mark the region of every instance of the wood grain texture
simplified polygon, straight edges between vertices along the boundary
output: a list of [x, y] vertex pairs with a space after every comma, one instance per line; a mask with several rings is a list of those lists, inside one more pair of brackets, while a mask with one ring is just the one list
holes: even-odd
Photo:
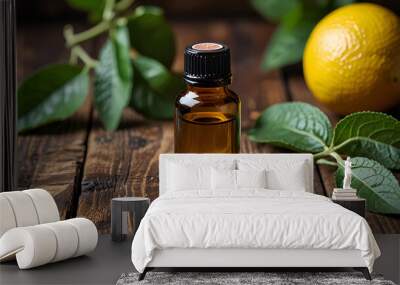
[[238, 21], [231, 24], [232, 32], [231, 31], [232, 40], [231, 44], [232, 56], [232, 67], [233, 79], [232, 89], [240, 95], [242, 103], [242, 130], [246, 130], [253, 125], [255, 119], [254, 112], [258, 112], [264, 109], [268, 104], [266, 94], [262, 93], [260, 82], [264, 80], [274, 80], [280, 81], [279, 77], [272, 75], [266, 75], [261, 70], [260, 65], [265, 46], [272, 34], [273, 30], [271, 26], [267, 26], [263, 23], [257, 23], [246, 21]]
[[55, 199], [62, 218], [75, 217], [75, 196], [80, 187], [80, 179], [86, 144], [86, 138], [87, 134], [86, 125], [88, 122], [90, 114], [90, 105], [89, 100], [82, 109], [73, 117], [61, 123], [56, 123], [42, 131], [37, 131], [33, 134], [19, 136], [18, 141], [18, 151], [19, 179], [18, 188], [21, 190], [31, 188], [42, 188], [50, 192]]
[[155, 122], [145, 120], [128, 108], [124, 113], [120, 128], [112, 133], [105, 131], [102, 127], [96, 114], [94, 118], [94, 124], [88, 140], [88, 148], [77, 215], [87, 217], [95, 222], [100, 232], [110, 232], [110, 202], [113, 197], [131, 196], [148, 197], [152, 200], [158, 196], [158, 157], [160, 153], [171, 152], [173, 147], [173, 131], [171, 122]]
[[[55, 199], [62, 218], [72, 217], [76, 215], [76, 199], [80, 189], [80, 181], [87, 140], [87, 130], [91, 114], [91, 103], [88, 99], [83, 107], [71, 118], [62, 122], [57, 122], [28, 133], [20, 134], [18, 138], [17, 148], [19, 181], [17, 187], [21, 190], [29, 188], [43, 188], [50, 192]], [[64, 48], [64, 43], [62, 35], [62, 25], [37, 25], [24, 27], [18, 34], [18, 77], [20, 81], [29, 74], [43, 65], [55, 62], [59, 62], [67, 58], [67, 52]], [[37, 37], [42, 37], [46, 42], [40, 41]]]

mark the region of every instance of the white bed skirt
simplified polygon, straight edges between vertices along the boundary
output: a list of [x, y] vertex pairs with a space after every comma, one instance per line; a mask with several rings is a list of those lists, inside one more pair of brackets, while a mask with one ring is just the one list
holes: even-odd
[[216, 249], [170, 248], [172, 249], [155, 250], [153, 259], [146, 267], [365, 267], [367, 266], [361, 255], [360, 250], [340, 250], [318, 249]]

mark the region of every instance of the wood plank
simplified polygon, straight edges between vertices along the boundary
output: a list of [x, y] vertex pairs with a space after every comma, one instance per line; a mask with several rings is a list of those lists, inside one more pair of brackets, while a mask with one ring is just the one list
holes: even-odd
[[[255, 103], [249, 103], [249, 109], [247, 113], [248, 117], [248, 128], [254, 125], [255, 121], [264, 109], [273, 104], [280, 102], [285, 102], [286, 98], [283, 81], [281, 79], [279, 72], [275, 72], [265, 75], [263, 79], [259, 81], [259, 92], [254, 93], [252, 97], [242, 99], [244, 100], [248, 100]], [[285, 152], [285, 150], [266, 144], [256, 143], [249, 140], [247, 134], [248, 129], [242, 128], [241, 147], [241, 153], [276, 153]]]
[[262, 22], [246, 21], [236, 21], [231, 24], [233, 29], [232, 40], [231, 44], [232, 48], [232, 64], [233, 80], [232, 89], [240, 95], [242, 103], [242, 130], [246, 130], [253, 125], [255, 118], [255, 114], [264, 109], [267, 105], [266, 99], [261, 91], [261, 86], [260, 82], [264, 79], [276, 80], [281, 81], [277, 76], [265, 74], [261, 71], [260, 65], [266, 44], [271, 36], [273, 31], [273, 27]]
[[[52, 124], [27, 133], [19, 135], [17, 144], [19, 177], [18, 182], [18, 189], [36, 188], [44, 188], [52, 194], [56, 201], [62, 218], [75, 217], [77, 200], [80, 190], [80, 180], [86, 145], [88, 124], [91, 114], [91, 104], [88, 100], [83, 107], [71, 118], [65, 121]], [[20, 80], [41, 66], [53, 62], [58, 62], [67, 57], [67, 52], [64, 48], [64, 41], [62, 35], [62, 24], [52, 25], [35, 25], [19, 27], [18, 36], [18, 76]], [[46, 43], [38, 39], [39, 34], [42, 39], [46, 39]]]
[[[288, 80], [290, 96], [293, 101], [303, 101], [314, 105], [320, 108], [329, 118], [334, 126], [340, 118], [327, 109], [315, 100], [308, 89], [302, 77], [297, 75], [287, 75], [289, 79]], [[367, 212], [366, 217], [374, 233], [378, 233], [393, 234], [400, 233], [400, 217], [388, 215], [383, 215]], [[327, 196], [331, 196], [332, 191], [335, 186], [335, 169], [331, 167], [319, 165], [318, 170], [321, 176], [322, 180]]]
[[105, 131], [99, 122], [96, 114], [94, 118], [94, 125], [89, 137], [87, 156], [82, 183], [82, 191], [79, 199], [78, 216], [85, 216], [95, 222], [100, 232], [105, 233], [110, 231], [110, 202], [113, 197], [128, 196], [148, 197], [152, 200], [158, 197], [158, 157], [160, 153], [171, 152], [173, 145], [173, 127], [171, 122], [157, 122], [144, 120], [131, 110], [127, 109], [124, 114], [120, 128], [112, 133]]
[[18, 185], [18, 189], [22, 190], [30, 188], [42, 188], [50, 192], [55, 199], [62, 218], [74, 217], [76, 212], [76, 195], [79, 195], [80, 187], [80, 180], [86, 144], [86, 137], [87, 133], [86, 126], [90, 116], [90, 105], [89, 100], [82, 109], [70, 119], [60, 123], [56, 123], [28, 135], [20, 135], [18, 138], [18, 170], [19, 174]]

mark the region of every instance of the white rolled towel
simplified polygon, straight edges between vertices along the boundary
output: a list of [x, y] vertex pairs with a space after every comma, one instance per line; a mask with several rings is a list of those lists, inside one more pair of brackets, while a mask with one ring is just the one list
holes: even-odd
[[22, 227], [31, 226], [39, 224], [59, 221], [60, 218], [57, 206], [53, 198], [46, 190], [40, 189], [30, 189], [23, 191], [18, 191], [4, 192], [0, 193], [0, 211], [1, 215], [0, 224], [0, 237], [9, 230], [15, 227]]
[[16, 227], [16, 220], [10, 203], [8, 199], [7, 199], [3, 196], [0, 195], [0, 237], [8, 230]]
[[21, 192], [28, 194], [32, 200], [35, 207], [35, 210], [37, 214], [39, 224], [41, 224], [59, 221], [60, 219], [59, 212], [56, 204], [54, 199], [48, 191], [41, 189], [28, 189]]
[[90, 220], [83, 218], [74, 218], [74, 219], [39, 225], [24, 227], [19, 227], [8, 230], [0, 239], [0, 261], [7, 260], [15, 256], [20, 269], [27, 269], [77, 256], [83, 255], [93, 251], [96, 247], [98, 239], [98, 235], [96, 227]]

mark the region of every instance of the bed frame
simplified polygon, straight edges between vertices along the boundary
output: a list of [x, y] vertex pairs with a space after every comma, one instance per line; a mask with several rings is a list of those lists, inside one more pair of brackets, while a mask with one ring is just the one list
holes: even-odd
[[[352, 268], [362, 272], [367, 281], [372, 279], [359, 250], [340, 250], [318, 249], [248, 249], [228, 248], [220, 249], [171, 248], [169, 249], [156, 250], [152, 260], [145, 269], [139, 276], [139, 280], [143, 280], [147, 272], [156, 268], [229, 268], [238, 271], [244, 271], [255, 268], [259, 269], [272, 268], [303, 268]], [[161, 154], [159, 166], [160, 182], [160, 196], [167, 191], [165, 187], [167, 178], [166, 168], [166, 164], [168, 160], [182, 159], [192, 161], [206, 159], [212, 163], [212, 159], [231, 159], [233, 160], [241, 158], [251, 159], [276, 160], [289, 159], [295, 161], [305, 161], [307, 166], [306, 174], [308, 179], [307, 192], [313, 192], [313, 158], [311, 154], [234, 154], [230, 155], [222, 154]]]
[[170, 248], [172, 249], [156, 250], [152, 260], [143, 272], [139, 276], [139, 280], [143, 280], [147, 272], [156, 268], [230, 268], [241, 271], [257, 268], [261, 269], [282, 268], [288, 269], [293, 268], [350, 268], [361, 271], [367, 280], [372, 279], [359, 250], [330, 250], [308, 249], [239, 249], [235, 248], [219, 249], [196, 249]]

